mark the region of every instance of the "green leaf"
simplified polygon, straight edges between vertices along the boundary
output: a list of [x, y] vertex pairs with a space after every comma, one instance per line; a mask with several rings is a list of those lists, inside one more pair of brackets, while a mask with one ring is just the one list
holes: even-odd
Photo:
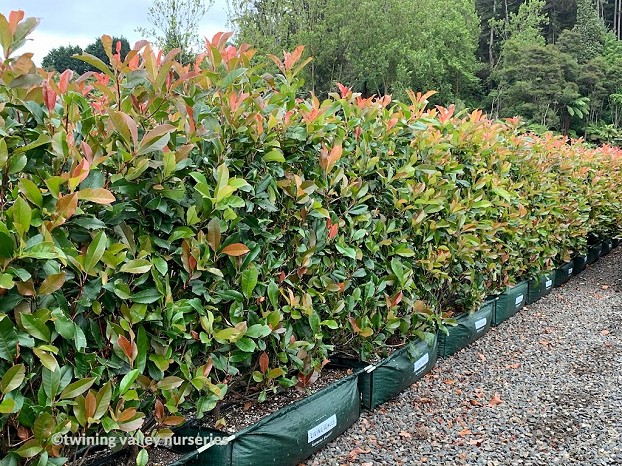
[[12, 258], [14, 253], [15, 247], [14, 243], [11, 237], [7, 233], [0, 231], [0, 259], [7, 259]]
[[124, 394], [130, 389], [132, 385], [139, 376], [141, 372], [137, 369], [133, 369], [126, 374], [121, 381], [119, 385], [119, 396]]
[[109, 381], [99, 390], [96, 396], [96, 408], [95, 412], [93, 416], [94, 419], [101, 419], [107, 411], [111, 401], [113, 392], [111, 382]]
[[268, 325], [259, 324], [255, 324], [250, 326], [247, 330], [245, 335], [251, 338], [263, 338], [271, 334], [272, 331]]
[[51, 332], [44, 321], [40, 320], [37, 316], [32, 314], [22, 313], [21, 316], [21, 321], [24, 328], [29, 334], [38, 339], [48, 342], [50, 342]]
[[336, 249], [343, 255], [352, 259], [356, 259], [356, 251], [354, 248], [340, 245], [341, 244], [335, 244]]
[[278, 309], [279, 288], [277, 284], [273, 281], [271, 281], [268, 286], [268, 297], [274, 309]]
[[394, 258], [393, 260], [392, 258], [390, 265], [391, 265], [391, 269], [396, 277], [400, 285], [404, 283], [404, 269], [402, 263], [398, 259]]
[[156, 385], [156, 388], [163, 390], [172, 390], [179, 387], [183, 384], [183, 379], [175, 376], [168, 376], [159, 381]]
[[43, 197], [41, 192], [35, 183], [29, 179], [23, 177], [19, 182], [19, 189], [22, 194], [34, 204], [41, 208], [43, 201]]
[[15, 285], [14, 281], [13, 280], [13, 276], [7, 273], [0, 273], [0, 289], [11, 290]]
[[13, 399], [8, 397], [3, 399], [0, 403], [0, 414], [8, 414], [12, 413], [15, 409], [15, 403]]
[[339, 328], [339, 327], [338, 323], [334, 320], [326, 320], [321, 322], [321, 325], [328, 327], [330, 329], [335, 330]]
[[115, 78], [114, 74], [110, 68], [100, 59], [93, 55], [86, 53], [81, 54], [83, 55], [73, 55], [72, 57], [83, 61], [93, 66], [97, 69], [104, 73], [114, 80]]
[[226, 88], [230, 85], [237, 79], [246, 73], [249, 70], [246, 68], [235, 68], [226, 75], [221, 82], [220, 85], [222, 88]]
[[150, 271], [152, 266], [151, 262], [145, 259], [135, 259], [131, 260], [123, 265], [120, 270], [122, 272], [134, 274], [142, 274]]
[[277, 149], [279, 148], [275, 148], [263, 155], [262, 159], [267, 163], [271, 162], [284, 163], [286, 162], [286, 160], [282, 151], [283, 150]]
[[30, 458], [35, 456], [43, 450], [43, 448], [39, 441], [35, 439], [31, 439], [21, 445], [19, 449], [15, 450], [18, 455], [23, 458]]
[[10, 392], [19, 387], [23, 381], [25, 377], [25, 367], [23, 364], [19, 364], [12, 367], [6, 371], [0, 382], [0, 391], [5, 395]]
[[24, 234], [30, 229], [32, 217], [32, 210], [26, 201], [20, 197], [18, 197], [13, 205], [12, 210], [13, 221], [17, 230], [21, 237], [24, 237]]
[[242, 272], [242, 292], [246, 298], [250, 298], [257, 284], [258, 280], [259, 273], [256, 268], [252, 267]]
[[93, 384], [96, 379], [94, 377], [90, 377], [75, 382], [70, 384], [62, 391], [60, 395], [60, 399], [71, 399], [75, 398], [88, 390]]
[[143, 290], [139, 292], [132, 295], [131, 300], [136, 303], [143, 304], [151, 304], [163, 298], [159, 291], [155, 288], [148, 288], [150, 289]]
[[107, 237], [104, 231], [99, 231], [95, 236], [92, 241], [89, 245], [85, 256], [84, 263], [84, 269], [87, 274], [91, 274], [94, 270], [95, 267], [102, 257], [105, 252], [107, 243]]
[[254, 352], [257, 347], [256, 343], [250, 338], [249, 338], [245, 336], [236, 341], [235, 344], [240, 350], [245, 352], [250, 353]]
[[32, 350], [34, 354], [38, 357], [42, 364], [51, 371], [55, 371], [58, 370], [58, 363], [54, 356], [43, 350], [39, 348], [33, 348]]
[[44, 412], [38, 416], [34, 424], [33, 429], [33, 433], [36, 439], [43, 442], [48, 440], [53, 433], [54, 425], [54, 420], [51, 414], [47, 412]]
[[136, 463], [136, 466], [146, 466], [149, 460], [149, 456], [147, 450], [143, 448], [144, 449], [141, 449], [137, 455], [135, 463]]

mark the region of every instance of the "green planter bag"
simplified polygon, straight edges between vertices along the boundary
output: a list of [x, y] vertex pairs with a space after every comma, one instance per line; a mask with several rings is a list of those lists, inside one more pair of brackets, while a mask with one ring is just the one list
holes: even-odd
[[587, 260], [587, 264], [591, 265], [595, 263], [599, 258], [601, 254], [602, 246], [602, 242], [597, 244], [589, 247], [588, 249]]
[[573, 273], [574, 275], [578, 275], [580, 273], [585, 270], [587, 264], [588, 258], [587, 254], [583, 255], [577, 256], [573, 259], [574, 267]]
[[457, 318], [457, 326], [447, 326], [448, 334], [439, 332], [438, 341], [438, 355], [441, 357], [446, 357], [451, 355], [466, 347], [486, 333], [490, 328], [494, 311], [496, 300], [491, 300], [484, 303], [479, 310], [472, 314], [464, 314]]
[[434, 367], [437, 359], [437, 336], [429, 333], [426, 341], [417, 339], [377, 364], [368, 364], [354, 359], [331, 357], [331, 364], [341, 367], [350, 367], [359, 370], [359, 390], [361, 394], [361, 407], [370, 410], [394, 397], [421, 378]]
[[561, 266], [555, 270], [555, 284], [554, 282], [555, 287], [559, 287], [568, 281], [572, 276], [574, 272], [574, 260]]
[[360, 396], [358, 388], [358, 373], [346, 377], [302, 400], [293, 403], [275, 412], [256, 423], [232, 435], [214, 429], [197, 427], [183, 427], [175, 431], [174, 437], [194, 438], [195, 446], [182, 445], [179, 440], [173, 439], [173, 449], [177, 452], [185, 455], [173, 465], [230, 466], [246, 466], [269, 465], [295, 466], [341, 434], [358, 419], [360, 412]]
[[606, 240], [605, 240], [602, 242], [601, 257], [608, 255], [611, 252], [612, 248], [612, 240], [610, 239]]
[[612, 241], [612, 248], [617, 248], [620, 242], [620, 238], [613, 238]]
[[508, 287], [508, 290], [497, 298], [495, 309], [493, 316], [492, 325], [497, 326], [518, 312], [526, 303], [528, 291], [528, 282], [524, 281], [512, 287]]
[[542, 275], [536, 279], [529, 281], [529, 289], [527, 301], [527, 304], [531, 304], [536, 302], [542, 297], [550, 293], [555, 285], [556, 277], [556, 271], [552, 271]]

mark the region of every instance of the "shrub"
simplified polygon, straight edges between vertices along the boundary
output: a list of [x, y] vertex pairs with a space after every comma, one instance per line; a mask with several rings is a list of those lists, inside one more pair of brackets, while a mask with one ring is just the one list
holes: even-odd
[[388, 345], [444, 328], [442, 311], [469, 312], [487, 295], [584, 251], [588, 232], [601, 237], [619, 233], [622, 167], [620, 152], [611, 148], [596, 149], [558, 137], [523, 134], [517, 121], [490, 121], [478, 111], [455, 115], [453, 107], [427, 109], [427, 95], [411, 93], [410, 103], [392, 102], [388, 96], [365, 99], [343, 86], [324, 101], [299, 96], [302, 47], [273, 60], [280, 71], [272, 76], [250, 62], [255, 52], [247, 46], [226, 46], [227, 35], [217, 34], [192, 66], [175, 62], [175, 50], [164, 57], [144, 41], [122, 59], [107, 35], [101, 38], [112, 65], [86, 54], [80, 58], [101, 71], [76, 77], [68, 70], [57, 79], [35, 67], [29, 56], [11, 57], [37, 22], [16, 11], [0, 19], [0, 41], [6, 57], [0, 67], [0, 394], [2, 450], [11, 460], [35, 458], [55, 464], [77, 452], [51, 444], [52, 433], [124, 435], [139, 430], [167, 435], [190, 407], [200, 416], [218, 406], [226, 395], [253, 391], [262, 400], [271, 389], [313, 383], [333, 350], [357, 351], [364, 359], [386, 353]]

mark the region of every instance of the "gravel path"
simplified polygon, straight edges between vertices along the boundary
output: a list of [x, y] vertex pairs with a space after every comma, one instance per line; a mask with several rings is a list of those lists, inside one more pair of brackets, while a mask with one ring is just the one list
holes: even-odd
[[468, 348], [445, 360], [440, 360], [433, 371], [398, 397], [371, 412], [364, 412], [356, 425], [304, 463], [308, 466], [351, 465], [520, 465], [529, 466], [570, 465], [622, 465], [622, 247], [619, 247], [563, 286], [496, 328]]

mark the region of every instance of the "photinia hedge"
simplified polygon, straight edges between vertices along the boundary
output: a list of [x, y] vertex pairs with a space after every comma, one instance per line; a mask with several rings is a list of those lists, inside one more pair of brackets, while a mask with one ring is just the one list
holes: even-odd
[[0, 416], [2, 464], [61, 464], [78, 454], [74, 448], [52, 444], [53, 434], [168, 435], [191, 407], [199, 418], [226, 400], [252, 392], [261, 400], [280, 387], [313, 384], [332, 351], [355, 351], [365, 360], [386, 353], [387, 346], [445, 328], [444, 312], [473, 312], [485, 296], [562, 263], [586, 249], [588, 234], [597, 239], [618, 235], [622, 221], [622, 153], [610, 147], [595, 148], [556, 136], [524, 134], [518, 120], [492, 121], [479, 111], [455, 113], [454, 108], [427, 108], [428, 94], [410, 94], [411, 102], [392, 102], [389, 96], [366, 98], [343, 86], [325, 100], [299, 94], [302, 46], [280, 58], [256, 59], [251, 47], [226, 45], [229, 35], [218, 33], [192, 65], [180, 65], [174, 51], [163, 57], [142, 40], [121, 60], [118, 46], [106, 35], [102, 39], [112, 66], [86, 54], [80, 57], [100, 71], [75, 77], [69, 70], [58, 76], [36, 68], [30, 54], [14, 55], [38, 22], [19, 11], [0, 17], [0, 42], [4, 57], [0, 65]]

